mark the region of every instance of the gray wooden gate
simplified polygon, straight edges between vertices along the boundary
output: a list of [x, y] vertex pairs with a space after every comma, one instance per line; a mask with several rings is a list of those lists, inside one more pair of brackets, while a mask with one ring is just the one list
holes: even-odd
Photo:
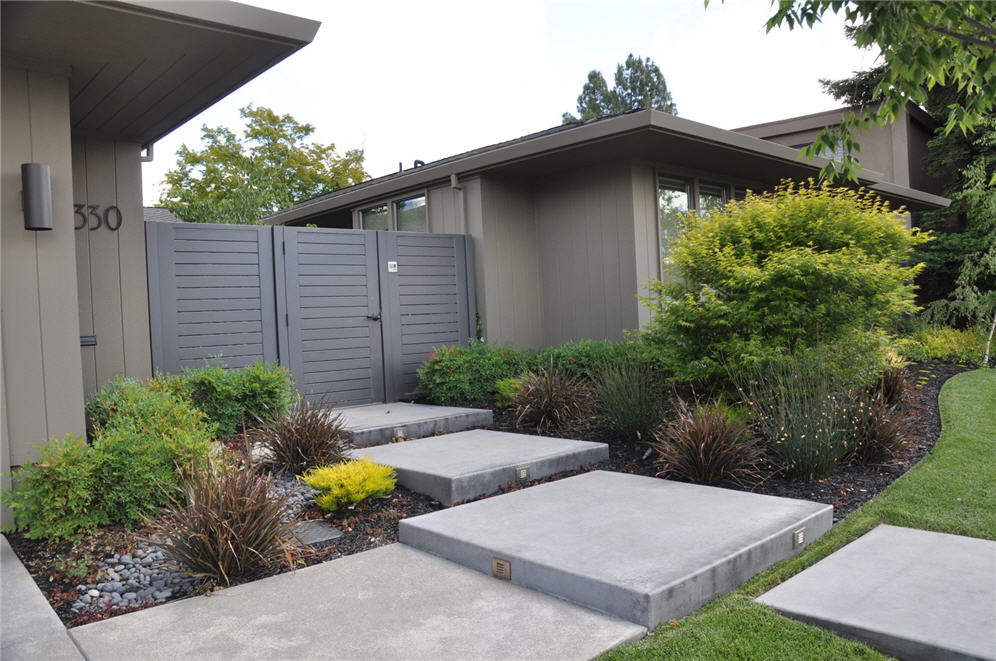
[[469, 237], [458, 235], [285, 227], [256, 227], [148, 222], [146, 226], [154, 369], [173, 373], [215, 359], [232, 368], [259, 361], [278, 361], [293, 372], [299, 392], [312, 399], [347, 405], [402, 399], [414, 392], [417, 368], [436, 346], [462, 344], [475, 334], [476, 308]]

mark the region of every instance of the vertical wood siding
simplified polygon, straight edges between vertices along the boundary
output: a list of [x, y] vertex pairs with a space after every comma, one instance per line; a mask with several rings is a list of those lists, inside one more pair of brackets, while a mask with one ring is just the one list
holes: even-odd
[[[1, 429], [4, 460], [16, 466], [38, 456], [33, 446], [51, 436], [83, 431], [83, 384], [79, 340], [76, 263], [73, 230], [73, 190], [68, 88], [66, 77], [4, 65], [2, 75], [3, 114], [0, 129], [2, 136], [2, 209], [0, 227], [0, 283], [2, 302], [2, 331], [4, 418]], [[45, 232], [24, 231], [20, 195], [20, 163], [37, 162], [49, 164], [52, 174], [54, 230]]]
[[608, 164], [545, 179], [535, 185], [535, 208], [540, 256], [540, 279], [542, 296], [543, 344], [550, 345], [577, 339], [618, 340], [624, 338], [624, 330], [639, 327], [637, 292], [637, 250], [645, 247], [637, 245], [634, 222], [634, 189], [630, 164]]

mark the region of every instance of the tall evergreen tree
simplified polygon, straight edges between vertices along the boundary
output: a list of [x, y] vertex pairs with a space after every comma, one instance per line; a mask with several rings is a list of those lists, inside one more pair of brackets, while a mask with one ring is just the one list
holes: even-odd
[[629, 53], [624, 63], [617, 66], [614, 79], [615, 85], [610, 90], [602, 73], [596, 70], [590, 71], [587, 79], [577, 100], [578, 117], [570, 113], [563, 113], [562, 120], [564, 124], [593, 119], [637, 109], [654, 109], [676, 115], [677, 109], [660, 68], [649, 57], [644, 59]]

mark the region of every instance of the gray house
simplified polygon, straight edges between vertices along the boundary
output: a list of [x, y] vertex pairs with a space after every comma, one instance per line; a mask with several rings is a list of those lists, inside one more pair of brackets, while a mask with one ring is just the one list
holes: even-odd
[[2, 2], [2, 27], [2, 198], [0, 263], [2, 307], [0, 318], [0, 472], [35, 457], [33, 446], [52, 436], [84, 432], [84, 396], [118, 372], [145, 378], [152, 372], [145, 236], [141, 187], [141, 162], [151, 157], [151, 144], [242, 85], [312, 41], [319, 23], [254, 7], [225, 2], [73, 2]]
[[[645, 110], [564, 126], [450, 157], [318, 197], [272, 216], [267, 222], [275, 224], [470, 235], [473, 244], [477, 306], [486, 339], [526, 347], [546, 346], [573, 339], [621, 339], [626, 330], [640, 328], [649, 318], [635, 296], [647, 282], [667, 271], [668, 245], [677, 230], [676, 215], [688, 209], [706, 209], [745, 195], [747, 190], [768, 190], [785, 178], [802, 179], [816, 175], [826, 161], [800, 162], [797, 149], [742, 133], [724, 130], [652, 110]], [[947, 205], [947, 200], [933, 193], [909, 187], [908, 180], [891, 169], [888, 175], [865, 169], [860, 183], [913, 212]]]

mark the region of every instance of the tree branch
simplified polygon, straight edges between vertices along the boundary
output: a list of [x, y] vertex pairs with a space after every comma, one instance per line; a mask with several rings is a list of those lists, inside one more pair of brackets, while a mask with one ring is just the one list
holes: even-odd
[[949, 5], [948, 3], [941, 0], [932, 0], [934, 4], [944, 9], [951, 8], [966, 22], [984, 33], [990, 34], [996, 37], [996, 27], [990, 26], [975, 19], [967, 14], [955, 5]]
[[924, 20], [922, 23], [925, 27], [934, 31], [964, 42], [973, 44], [985, 48], [996, 50], [996, 41], [992, 41], [980, 39], [972, 35], [961, 33], [939, 25], [934, 24]]

